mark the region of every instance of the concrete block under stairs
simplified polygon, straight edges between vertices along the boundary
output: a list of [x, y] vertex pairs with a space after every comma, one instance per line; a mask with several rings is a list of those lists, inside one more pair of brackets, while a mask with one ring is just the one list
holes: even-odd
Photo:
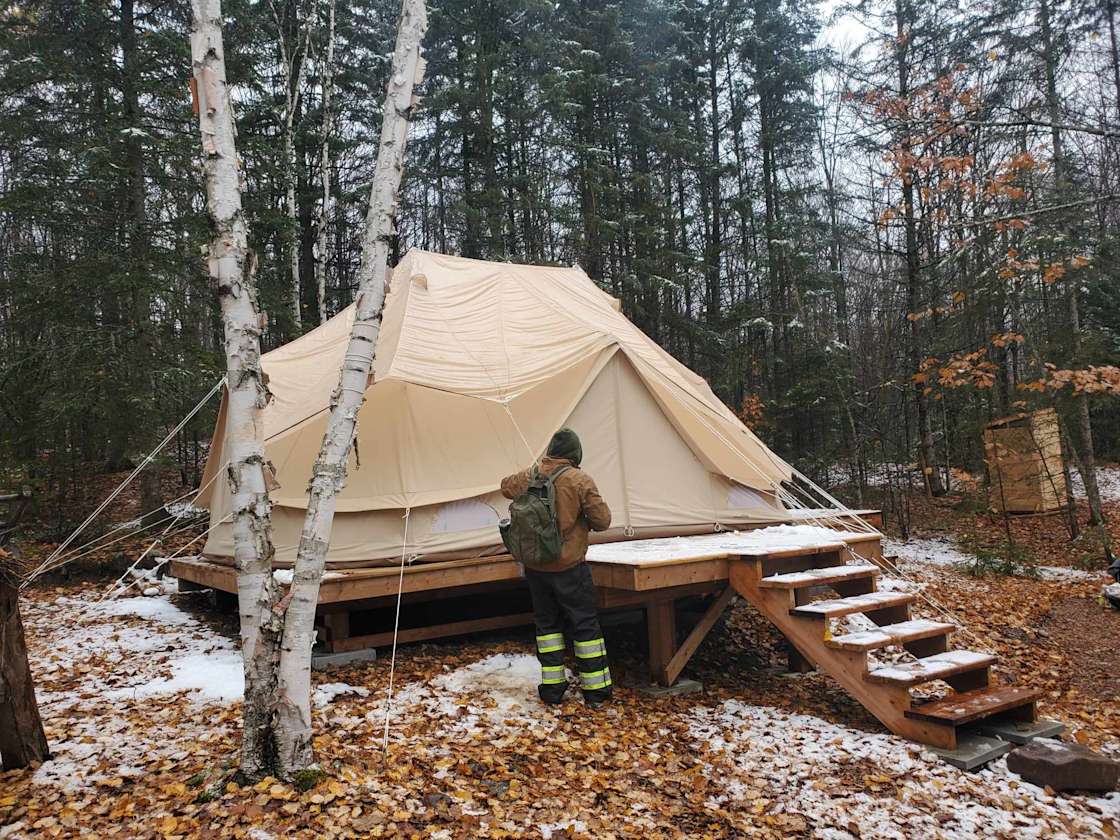
[[962, 770], [971, 771], [1007, 754], [1012, 748], [1012, 744], [1002, 740], [971, 733], [959, 735], [956, 749], [933, 748], [930, 750], [949, 764]]

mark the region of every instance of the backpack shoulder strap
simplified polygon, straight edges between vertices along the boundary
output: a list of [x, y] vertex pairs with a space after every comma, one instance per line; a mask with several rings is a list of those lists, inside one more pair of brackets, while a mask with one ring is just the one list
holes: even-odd
[[556, 480], [564, 473], [574, 468], [569, 465], [564, 465], [552, 472], [546, 479], [550, 485], [554, 485]]

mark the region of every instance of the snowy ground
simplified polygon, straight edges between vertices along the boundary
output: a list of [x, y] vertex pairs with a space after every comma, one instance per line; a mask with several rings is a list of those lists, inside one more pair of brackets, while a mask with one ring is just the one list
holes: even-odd
[[[891, 483], [900, 483], [909, 479], [919, 484], [921, 479], [916, 467], [898, 464], [883, 463], [869, 466], [865, 475], [867, 486], [884, 487]], [[1120, 501], [1120, 466], [1110, 465], [1097, 467], [1098, 484], [1103, 502]], [[966, 473], [954, 470], [950, 477], [951, 489], [956, 490], [975, 484], [975, 480], [968, 477]], [[1078, 471], [1074, 468], [1071, 472], [1074, 493], [1077, 498], [1085, 498], [1084, 482]], [[856, 480], [847, 465], [837, 464], [832, 467], [833, 475], [850, 482]], [[982, 472], [979, 478], [983, 478]]]
[[[1097, 474], [1098, 485], [1103, 502], [1120, 501], [1120, 466], [1098, 467]], [[1085, 498], [1084, 483], [1081, 476], [1076, 470], [1072, 472], [1072, 481], [1074, 493], [1078, 498]]]
[[767, 800], [771, 813], [785, 812], [808, 816], [816, 827], [815, 835], [826, 838], [1006, 837], [1025, 838], [1109, 836], [1120, 809], [1120, 793], [1101, 798], [1053, 796], [1009, 772], [1003, 759], [974, 774], [963, 773], [945, 765], [913, 743], [889, 735], [859, 732], [815, 718], [729, 700], [714, 709], [700, 708], [693, 713], [691, 726], [700, 747], [712, 753], [726, 752], [742, 774], [724, 778], [725, 797]]
[[[950, 567], [958, 568], [972, 563], [975, 558], [959, 549], [952, 540], [942, 537], [912, 538], [910, 540], [884, 539], [882, 543], [884, 556], [898, 558], [900, 572], [914, 571], [919, 572], [931, 566]], [[1040, 577], [1045, 580], [1092, 581], [1104, 581], [1104, 576], [1099, 572], [1089, 572], [1064, 567], [1036, 566]]]
[[[627, 716], [664, 715], [660, 730], [667, 742], [676, 729], [707, 785], [697, 807], [717, 816], [730, 807], [759, 815], [780, 832], [825, 838], [1000, 837], [1111, 837], [1120, 811], [1120, 797], [1053, 796], [1016, 778], [1002, 761], [975, 775], [957, 772], [910, 742], [736, 699], [655, 704], [621, 691], [620, 701], [600, 714], [602, 738], [619, 740], [615, 750], [628, 749], [641, 772], [670, 771], [682, 761], [666, 743], [624, 741]], [[184, 596], [129, 598], [97, 604], [84, 595], [37, 602], [25, 611], [42, 705], [56, 758], [35, 771], [36, 788], [58, 788], [76, 813], [158, 768], [169, 767], [236, 735], [230, 727], [243, 686], [235, 643], [214, 628], [206, 611]], [[431, 757], [431, 784], [460, 784], [463, 747], [482, 744], [493, 755], [511, 755], [531, 743], [546, 751], [570, 751], [578, 769], [580, 752], [569, 745], [570, 720], [536, 700], [537, 663], [530, 654], [503, 652], [439, 670], [426, 679], [397, 682], [388, 729], [390, 742]], [[378, 754], [384, 726], [387, 682], [373, 688], [334, 680], [317, 684], [314, 696], [319, 728], [341, 738], [355, 755]], [[599, 836], [579, 807], [566, 807], [562, 788], [539, 809], [507, 821], [509, 836], [550, 838]], [[613, 805], [609, 816], [621, 834], [654, 836], [658, 789], [642, 788]], [[494, 803], [465, 799], [456, 819], [485, 819]], [[19, 821], [0, 829], [0, 839], [42, 837], [32, 825]], [[433, 837], [471, 836], [448, 828], [423, 835]], [[921, 547], [947, 563], [944, 548]]]

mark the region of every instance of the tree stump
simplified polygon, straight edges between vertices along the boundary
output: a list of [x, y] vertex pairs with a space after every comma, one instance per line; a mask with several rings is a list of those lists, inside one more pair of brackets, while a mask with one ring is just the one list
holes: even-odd
[[39, 713], [27, 656], [26, 644], [19, 607], [18, 590], [0, 570], [0, 757], [4, 770], [24, 767], [33, 762], [40, 762], [49, 758], [49, 749]]

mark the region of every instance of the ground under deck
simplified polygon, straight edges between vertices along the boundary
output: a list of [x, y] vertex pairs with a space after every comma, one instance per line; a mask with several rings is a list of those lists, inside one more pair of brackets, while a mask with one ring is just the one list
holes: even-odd
[[[650, 678], [659, 685], [672, 686], [692, 654], [735, 596], [729, 582], [729, 566], [738, 557], [762, 560], [770, 574], [804, 566], [803, 558], [818, 556], [829, 565], [858, 557], [874, 562], [881, 558], [880, 534], [815, 528], [779, 526], [688, 537], [639, 540], [593, 545], [587, 553], [602, 611], [643, 608], [647, 618]], [[418, 563], [401, 570], [397, 567], [328, 572], [321, 583], [319, 615], [320, 633], [325, 650], [336, 653], [386, 645], [392, 641], [393, 632], [380, 626], [368, 633], [350, 619], [395, 606], [399, 590], [402, 604], [430, 607], [435, 603], [465, 605], [466, 613], [451, 621], [451, 612], [438, 620], [400, 628], [397, 641], [405, 643], [532, 624], [521, 567], [507, 554], [492, 557], [432, 563]], [[236, 573], [230, 566], [200, 558], [173, 559], [170, 570], [184, 589], [208, 588], [227, 593], [236, 593]], [[683, 641], [678, 637], [677, 604], [686, 597], [700, 602], [704, 611]], [[861, 512], [874, 526], [880, 523], [876, 512]], [[497, 614], [485, 614], [494, 603], [507, 607]]]

